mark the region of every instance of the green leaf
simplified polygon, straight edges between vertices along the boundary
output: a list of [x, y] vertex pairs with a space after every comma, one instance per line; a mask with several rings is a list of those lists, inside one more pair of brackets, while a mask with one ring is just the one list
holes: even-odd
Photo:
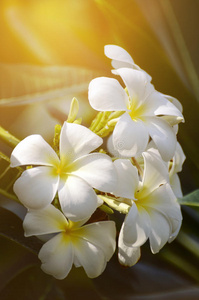
[[199, 189], [198, 189], [193, 192], [188, 194], [182, 198], [178, 198], [178, 203], [182, 205], [195, 206], [199, 206]]

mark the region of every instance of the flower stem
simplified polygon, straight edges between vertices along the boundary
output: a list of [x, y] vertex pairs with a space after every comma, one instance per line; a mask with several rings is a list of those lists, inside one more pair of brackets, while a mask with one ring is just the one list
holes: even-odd
[[92, 131], [95, 132], [96, 128], [101, 120], [103, 112], [99, 112], [96, 116], [94, 120], [92, 122], [90, 127], [88, 128]]
[[120, 212], [120, 213], [127, 214], [129, 211], [130, 207], [131, 206], [123, 202], [116, 200], [116, 198], [103, 196], [104, 195], [98, 195], [98, 197], [99, 197], [107, 204], [108, 204], [109, 207]]
[[10, 146], [14, 148], [20, 141], [19, 139], [18, 139], [7, 131], [2, 127], [0, 125], [0, 138], [4, 141]]

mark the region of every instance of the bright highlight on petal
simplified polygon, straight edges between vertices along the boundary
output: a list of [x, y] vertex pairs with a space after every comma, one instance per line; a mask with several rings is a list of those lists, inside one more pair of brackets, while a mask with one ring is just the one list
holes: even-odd
[[13, 151], [11, 155], [11, 167], [13, 167], [25, 165], [45, 165], [52, 166], [55, 164], [59, 162], [59, 161], [58, 157], [54, 151], [46, 141], [39, 135], [32, 135], [27, 137], [18, 144]]
[[120, 68], [121, 67], [133, 67], [135, 64], [133, 60], [127, 51], [120, 47], [115, 45], [106, 45], [104, 48], [104, 52], [107, 57], [111, 59], [112, 59], [112, 66], [116, 69]]
[[126, 111], [127, 109], [128, 97], [126, 93], [122, 87], [116, 79], [109, 78], [103, 77], [98, 78], [94, 79], [90, 82], [89, 87], [88, 96], [91, 107], [92, 107], [97, 110], [102, 111], [114, 111], [112, 110], [121, 111]]

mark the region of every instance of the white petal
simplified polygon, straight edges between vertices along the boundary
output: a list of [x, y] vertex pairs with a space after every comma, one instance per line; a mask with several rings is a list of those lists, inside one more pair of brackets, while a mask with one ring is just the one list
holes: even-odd
[[91, 186], [87, 182], [80, 178], [76, 176], [71, 175], [67, 177], [66, 181], [61, 182], [58, 193], [59, 195], [59, 199], [61, 206], [62, 210], [67, 217], [73, 221], [77, 221], [85, 219], [91, 215], [97, 209], [98, 203], [97, 196]]
[[11, 155], [11, 167], [14, 167], [22, 165], [46, 165], [51, 166], [55, 165], [60, 162], [59, 161], [58, 157], [55, 152], [45, 140], [39, 135], [32, 135], [27, 137], [18, 144], [14, 149]]
[[181, 198], [183, 197], [183, 193], [182, 192], [180, 180], [178, 175], [176, 174], [175, 174], [171, 177], [170, 178], [170, 184], [173, 191], [176, 197], [177, 198]]
[[102, 250], [91, 243], [85, 240], [79, 238], [78, 245], [74, 244], [74, 248], [75, 254], [80, 265], [82, 265], [86, 273], [89, 278], [94, 278], [100, 275], [104, 270], [106, 266], [106, 259], [104, 254]]
[[[177, 203], [176, 198], [169, 184], [164, 184], [152, 192], [148, 197], [141, 199], [142, 206], [146, 207], [151, 219], [151, 229], [154, 225], [154, 230], [151, 231], [151, 237], [154, 246], [152, 246], [154, 252], [156, 252], [168, 241], [166, 240], [172, 241], [176, 236], [178, 232], [181, 225], [182, 220], [182, 216], [179, 203]], [[156, 218], [158, 224], [155, 223]], [[158, 229], [158, 226], [163, 228]], [[162, 220], [162, 226], [160, 220]], [[155, 218], [152, 220], [153, 216]], [[165, 236], [164, 234], [165, 231]]]
[[151, 84], [150, 83], [145, 73], [141, 71], [135, 70], [128, 68], [119, 68], [121, 69], [117, 69], [114, 73], [116, 73], [121, 76], [127, 88], [130, 98], [135, 100], [140, 103], [143, 103], [145, 99], [154, 89], [153, 85]]
[[155, 111], [154, 110], [155, 115], [161, 115], [176, 116], [184, 120], [183, 116], [180, 110], [173, 104], [167, 99], [164, 96], [164, 95], [156, 91], [151, 97], [155, 97], [158, 104], [159, 101], [159, 104]]
[[[134, 203], [125, 219], [123, 226], [123, 239], [125, 244], [127, 245], [131, 245], [134, 247], [138, 247], [144, 244], [148, 238], [150, 226], [150, 220], [148, 214], [144, 208], [140, 207], [139, 205], [137, 208], [135, 203]], [[137, 214], [136, 212], [137, 209]]]
[[171, 230], [170, 225], [168, 221], [165, 217], [164, 215], [157, 211], [153, 210], [150, 211], [151, 228], [149, 236], [150, 244], [151, 249], [152, 253], [156, 253], [165, 245], [169, 238], [171, 233]]
[[133, 204], [127, 216], [126, 216], [121, 229], [123, 232], [123, 240], [125, 240], [125, 243], [131, 245], [135, 242], [136, 242], [138, 237], [137, 236], [137, 232], [135, 226], [136, 221], [138, 214], [137, 206], [134, 202]]
[[177, 236], [179, 232], [181, 227], [181, 223], [179, 224], [177, 225], [179, 225], [174, 233], [172, 233], [168, 240], [168, 243], [170, 243], [175, 240], [175, 239]]
[[89, 85], [88, 97], [91, 107], [92, 107], [96, 110], [103, 111], [126, 111], [127, 109], [128, 97], [126, 93], [122, 87], [116, 79], [104, 77], [100, 77], [92, 80]]
[[60, 138], [60, 155], [62, 164], [68, 164], [70, 163], [77, 158], [84, 155], [89, 153], [97, 148], [102, 144], [103, 140], [86, 127], [77, 124], [64, 122], [64, 124], [61, 131]]
[[112, 63], [111, 61], [112, 66], [116, 69], [123, 68], [130, 68], [134, 69], [139, 70], [145, 73], [148, 78], [149, 81], [151, 81], [151, 76], [144, 71], [137, 65], [136, 65], [131, 57], [127, 51], [120, 47], [115, 45], [107, 45], [104, 47], [105, 53], [105, 54], [108, 58], [112, 59]]
[[178, 110], [182, 113], [183, 110], [182, 105], [179, 100], [173, 97], [168, 95], [162, 94], [164, 97], [165, 98], [177, 107]]
[[176, 136], [172, 128], [167, 122], [160, 118], [156, 117], [147, 117], [147, 127], [150, 135], [157, 147], [163, 159], [163, 160], [168, 161], [173, 158], [175, 152], [176, 146]]
[[116, 230], [115, 223], [112, 221], [105, 221], [101, 222], [91, 223], [80, 228], [78, 230], [73, 232], [73, 236], [78, 236], [89, 242], [99, 248], [103, 251], [107, 261], [109, 261], [113, 254], [115, 250], [116, 244], [115, 237], [116, 239]]
[[130, 161], [126, 159], [118, 159], [113, 162], [117, 171], [118, 177], [118, 183], [115, 190], [113, 192], [114, 195], [131, 199], [134, 199], [134, 195], [139, 183], [138, 172], [136, 167], [134, 167]]
[[182, 223], [182, 218], [180, 222], [179, 220], [174, 218], [170, 218], [169, 220], [171, 224], [172, 230], [171, 234], [168, 240], [169, 243], [171, 243], [177, 236], [180, 230]]
[[106, 45], [104, 48], [104, 52], [107, 57], [113, 60], [112, 65], [116, 69], [120, 67], [133, 67], [134, 63], [133, 59], [131, 57], [128, 52], [121, 47], [116, 45]]
[[172, 167], [170, 171], [170, 176], [171, 176], [176, 173], [182, 171], [182, 166], [186, 158], [186, 157], [182, 149], [182, 148], [178, 142], [177, 142], [175, 154], [173, 158], [173, 162]]
[[24, 219], [23, 225], [25, 233], [25, 236], [39, 235], [53, 233], [64, 231], [68, 223], [66, 219], [60, 210], [56, 209], [53, 205], [50, 205], [45, 208], [40, 210], [29, 211], [26, 215]]
[[[171, 216], [169, 220], [172, 226], [172, 232], [169, 238], [168, 242], [171, 243], [177, 236], [180, 230], [182, 223], [182, 217], [180, 205], [178, 205], [179, 207], [177, 212], [177, 207], [176, 210], [174, 213], [172, 211], [172, 219]], [[176, 214], [176, 218], [175, 216], [174, 214]]]
[[181, 117], [173, 116], [165, 115], [161, 115], [160, 118], [168, 123], [173, 129], [175, 133], [176, 134], [177, 134], [179, 130], [179, 125], [178, 125], [181, 121], [182, 123], [182, 119]]
[[71, 173], [78, 176], [82, 178], [92, 186], [92, 187], [104, 192], [112, 192], [115, 188], [117, 184], [117, 176], [115, 168], [111, 159], [109, 156], [101, 153], [93, 153], [80, 158], [73, 163], [72, 166], [72, 171]]
[[143, 116], [152, 116], [159, 115], [169, 118], [173, 125], [174, 124], [181, 122], [183, 119], [182, 115], [178, 109], [171, 103], [166, 99], [164, 98], [162, 94], [155, 90], [152, 85], [149, 85], [150, 89], [149, 89], [148, 93], [145, 93], [145, 99], [143, 105]]
[[52, 176], [52, 167], [47, 167], [42, 166], [40, 167], [35, 167], [27, 170], [22, 173], [21, 177], [18, 178], [13, 187], [14, 191], [19, 199], [27, 208], [32, 209], [39, 209], [43, 208], [52, 202], [56, 194], [59, 182], [59, 176]]
[[147, 129], [145, 125], [142, 121], [138, 120], [139, 121], [133, 121], [129, 115], [130, 114], [124, 113], [119, 120], [116, 125], [113, 134], [113, 143], [115, 148], [121, 155], [131, 157], [139, 154], [144, 151], [147, 145], [149, 137]]
[[115, 149], [113, 143], [113, 134], [111, 134], [107, 139], [107, 149], [109, 154], [110, 152], [111, 156], [119, 158], [119, 157], [121, 158], [125, 158], [125, 157], [121, 155], [118, 151], [118, 150]]
[[39, 258], [42, 262], [42, 263], [41, 267], [44, 272], [53, 276], [57, 279], [63, 279], [67, 276], [71, 269], [73, 263], [74, 255], [73, 247], [69, 237], [67, 237], [65, 233], [60, 233], [51, 239], [51, 240], [44, 244], [39, 253]]
[[[182, 218], [180, 207], [180, 206], [177, 202], [176, 196], [174, 194], [169, 184], [168, 183], [160, 186], [149, 195], [146, 198], [142, 198], [141, 201], [142, 205], [148, 209], [146, 210], [150, 212], [151, 209], [154, 209], [160, 212], [165, 215], [167, 219], [172, 220], [172, 219], [179, 223], [181, 222]], [[174, 228], [174, 232], [175, 230], [177, 228]], [[178, 227], [178, 225], [175, 226]]]
[[169, 182], [169, 177], [168, 170], [166, 164], [162, 161], [161, 157], [160, 157], [151, 151], [147, 151], [142, 154], [144, 159], [144, 164], [143, 183], [143, 187], [141, 191], [140, 192], [140, 197], [144, 197], [149, 194], [157, 188], [162, 184]]
[[123, 240], [123, 229], [121, 228], [118, 241], [118, 257], [120, 264], [131, 267], [137, 263], [141, 255], [140, 248], [141, 247], [133, 247], [125, 244]]
[[98, 203], [97, 207], [100, 207], [104, 202], [98, 195], [97, 197]]
[[[177, 135], [179, 128], [178, 124], [174, 125], [173, 126], [171, 125], [173, 128], [175, 134]], [[162, 116], [162, 118], [163, 118], [163, 117]]]

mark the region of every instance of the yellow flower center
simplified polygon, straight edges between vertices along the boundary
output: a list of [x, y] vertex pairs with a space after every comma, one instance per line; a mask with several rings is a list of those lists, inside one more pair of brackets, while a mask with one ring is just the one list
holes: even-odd
[[75, 223], [69, 220], [68, 219], [68, 223], [64, 225], [64, 231], [62, 231], [62, 241], [67, 244], [67, 243], [72, 242], [74, 246], [75, 245], [78, 246], [79, 241], [80, 237], [84, 235], [84, 231], [82, 227], [80, 229], [79, 227], [75, 225]]
[[59, 166], [56, 171], [56, 172], [59, 176], [62, 172], [62, 168]]
[[51, 173], [54, 177], [55, 176], [59, 175], [60, 177], [67, 176], [67, 174], [71, 173], [72, 169], [72, 164], [67, 164], [60, 161], [60, 163], [59, 164], [55, 164], [51, 171]]
[[129, 112], [128, 112], [130, 116], [133, 121], [137, 121], [137, 119], [139, 119], [143, 120], [144, 119], [143, 115], [144, 116], [146, 109], [145, 105], [143, 104], [139, 105], [138, 102], [137, 98], [130, 99], [129, 97], [129, 104], [127, 108], [129, 109]]

